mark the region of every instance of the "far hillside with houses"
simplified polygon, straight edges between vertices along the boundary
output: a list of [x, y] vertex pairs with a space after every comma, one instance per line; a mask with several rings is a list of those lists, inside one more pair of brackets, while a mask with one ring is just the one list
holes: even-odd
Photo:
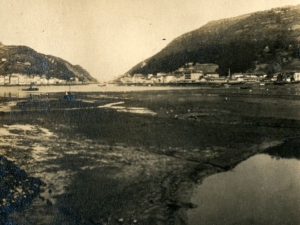
[[33, 84], [36, 85], [56, 85], [75, 84], [80, 84], [83, 82], [80, 82], [78, 78], [73, 79], [69, 81], [61, 79], [55, 78], [46, 79], [46, 75], [27, 75], [15, 73], [11, 73], [13, 74], [1, 75], [0, 76], [0, 85], [29, 85]]
[[235, 73], [231, 74], [228, 68], [228, 76], [220, 76], [218, 72], [219, 66], [216, 64], [208, 63], [204, 64], [196, 63], [189, 62], [175, 71], [168, 73], [160, 72], [156, 74], [143, 74], [139, 73], [135, 74], [127, 74], [118, 79], [117, 82], [120, 85], [169, 85], [173, 84], [177, 85], [190, 84], [234, 84], [257, 83], [274, 83], [274, 84], [282, 82], [285, 83], [293, 83], [300, 82], [300, 71], [279, 72], [274, 74], [270, 78], [265, 72], [261, 71], [257, 71], [250, 73]]
[[75, 84], [83, 84], [98, 83], [98, 81], [94, 78], [83, 68], [79, 65], [74, 65], [63, 59], [55, 56], [42, 54], [26, 46], [17, 46], [3, 45], [0, 41], [0, 85], [52, 85]]

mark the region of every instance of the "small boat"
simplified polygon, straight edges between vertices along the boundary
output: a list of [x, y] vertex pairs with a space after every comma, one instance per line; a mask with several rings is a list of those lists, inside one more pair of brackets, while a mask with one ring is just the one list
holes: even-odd
[[240, 86], [240, 89], [251, 89], [251, 86], [247, 85], [242, 85], [244, 86]]
[[66, 92], [65, 96], [64, 94], [64, 99], [69, 101], [76, 98], [76, 94], [70, 92]]
[[209, 85], [213, 88], [218, 88], [222, 87], [222, 86], [221, 82], [220, 84], [216, 83], [214, 83]]
[[240, 81], [236, 79], [235, 80], [231, 79], [232, 80], [227, 80], [227, 84], [231, 85], [235, 85], [244, 84], [245, 82], [244, 81]]
[[32, 87], [32, 86], [31, 84], [29, 88], [22, 89], [22, 91], [37, 91], [40, 89], [36, 87]]
[[107, 85], [107, 83], [105, 82], [101, 82], [97, 85], [100, 87], [103, 87]]
[[283, 81], [274, 81], [274, 83], [272, 84], [277, 85], [285, 85], [287, 83]]

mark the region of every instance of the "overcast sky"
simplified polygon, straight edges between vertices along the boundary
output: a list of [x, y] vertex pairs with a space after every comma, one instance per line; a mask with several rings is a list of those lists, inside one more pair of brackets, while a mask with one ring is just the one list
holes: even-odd
[[115, 76], [123, 74], [136, 64], [150, 57], [158, 52], [174, 39], [180, 35], [198, 28], [210, 21], [225, 18], [232, 17], [252, 12], [266, 10], [277, 7], [300, 4], [300, 0], [175, 0], [0, 0], [0, 41], [5, 45], [26, 45], [41, 53], [60, 57], [74, 64], [79, 64], [93, 76], [100, 81], [111, 79]]

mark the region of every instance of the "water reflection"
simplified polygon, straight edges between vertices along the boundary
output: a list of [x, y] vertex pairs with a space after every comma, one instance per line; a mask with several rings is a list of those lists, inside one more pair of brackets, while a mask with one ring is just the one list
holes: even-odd
[[294, 158], [296, 159], [300, 159], [300, 150], [299, 152], [300, 146], [300, 138], [293, 138], [295, 139], [290, 139], [284, 142], [282, 145], [270, 148], [265, 153], [275, 157], [285, 158], [290, 159]]
[[21, 90], [23, 89], [19, 86], [2, 86], [0, 92], [0, 97], [13, 98], [25, 98], [30, 95], [38, 95], [46, 93], [50, 93], [59, 92], [65, 93], [66, 91], [77, 92], [97, 92], [101, 93], [110, 92], [124, 92], [141, 91], [145, 91], [174, 90], [195, 89], [202, 90], [206, 93], [212, 93], [210, 94], [218, 93], [218, 94], [222, 93], [226, 94], [227, 93], [249, 94], [253, 95], [257, 94], [270, 95], [279, 95], [286, 96], [290, 95], [295, 96], [300, 96], [300, 84], [288, 85], [271, 85], [261, 86], [256, 84], [250, 85], [250, 89], [240, 89], [240, 85], [223, 86], [219, 86], [216, 88], [212, 88], [212, 86], [147, 86], [124, 86], [108, 85], [104, 87], [100, 87], [96, 84], [89, 85], [81, 85], [63, 86], [65, 85], [57, 86], [39, 86], [39, 91], [30, 92]]
[[197, 204], [199, 208], [188, 210], [189, 225], [208, 224], [290, 224], [300, 224], [300, 216], [299, 212], [300, 206], [300, 182], [299, 178], [300, 172], [300, 161], [293, 159], [288, 159], [276, 160], [265, 154], [261, 154], [255, 156], [240, 164], [231, 171], [214, 175], [205, 179], [202, 185], [198, 186], [192, 198], [193, 203]]

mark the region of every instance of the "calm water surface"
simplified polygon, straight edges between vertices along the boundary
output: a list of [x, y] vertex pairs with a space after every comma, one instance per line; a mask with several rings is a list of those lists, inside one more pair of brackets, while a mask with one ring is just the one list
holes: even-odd
[[[67, 86], [69, 85], [49, 86], [35, 86], [39, 88], [39, 90], [37, 91], [22, 91], [22, 89], [27, 88], [29, 87], [27, 86], [1, 86], [0, 89], [0, 97], [7, 97], [10, 95], [16, 97], [25, 97], [30, 94], [52, 93], [55, 92], [67, 92], [65, 91], [78, 92], [125, 92], [134, 91], [157, 90], [166, 90], [179, 89], [194, 88], [198, 88], [196, 87], [178, 87], [172, 86], [174, 87], [162, 86], [121, 86], [111, 85], [103, 86], [101, 87], [96, 84], [92, 84], [90, 85], [75, 85]], [[207, 87], [203, 87], [201, 88], [207, 89]]]
[[192, 209], [188, 211], [189, 225], [210, 224], [263, 224], [300, 224], [300, 161], [295, 158], [285, 159], [264, 154], [259, 154], [243, 162], [231, 171], [214, 175], [205, 179], [203, 183], [197, 187], [192, 198], [192, 202], [198, 205], [198, 208]]
[[75, 92], [123, 92], [136, 91], [159, 90], [200, 89], [210, 93], [225, 94], [231, 93], [236, 94], [256, 94], [271, 95], [290, 96], [288, 95], [296, 96], [300, 96], [300, 82], [299, 84], [287, 85], [279, 86], [281, 85], [271, 85], [261, 86], [257, 84], [251, 85], [251, 89], [240, 89], [240, 85], [233, 85], [228, 87], [222, 86], [217, 87], [213, 86], [115, 86], [117, 85], [98, 86], [98, 84], [84, 85], [75, 85], [67, 86], [69, 85], [55, 86], [37, 86], [39, 89], [39, 91], [30, 92], [26, 91], [22, 91], [23, 88], [27, 88], [29, 86], [0, 86], [0, 97], [6, 97], [10, 96], [15, 97], [28, 97], [29, 94], [39, 94], [43, 93], [64, 92], [68, 91]]

